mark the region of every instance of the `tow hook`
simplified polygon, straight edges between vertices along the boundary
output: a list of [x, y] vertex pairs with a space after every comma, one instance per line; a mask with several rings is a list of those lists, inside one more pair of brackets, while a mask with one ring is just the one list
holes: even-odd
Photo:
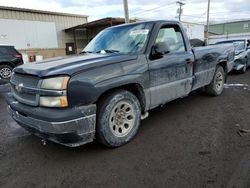
[[41, 142], [44, 147], [45, 145], [46, 147], [47, 143], [46, 139], [41, 139]]

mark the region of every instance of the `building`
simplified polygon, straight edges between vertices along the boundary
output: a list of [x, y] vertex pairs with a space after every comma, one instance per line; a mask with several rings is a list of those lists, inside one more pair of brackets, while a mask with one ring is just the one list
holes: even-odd
[[230, 39], [235, 39], [250, 38], [250, 20], [241, 20], [243, 21], [238, 21], [223, 23], [213, 24], [209, 25], [209, 43], [211, 44], [215, 43], [219, 41]]
[[186, 22], [182, 22], [183, 27], [184, 27], [189, 38], [190, 39], [199, 39], [203, 41], [204, 41], [204, 34], [205, 26], [203, 24], [199, 24]]
[[[19, 8], [8, 7], [4, 7], [0, 6], [0, 44], [14, 45], [18, 50], [31, 56], [40, 55], [46, 58], [60, 56], [65, 55], [67, 49], [68, 53], [72, 53], [76, 52], [74, 44], [75, 42], [74, 37], [74, 33], [70, 32], [65, 32], [65, 29], [79, 25], [87, 22], [88, 16], [84, 15], [69, 14], [63, 13], [35, 10]], [[67, 45], [69, 48], [66, 48]]]
[[[106, 18], [101, 19], [86, 23], [83, 23], [79, 25], [65, 29], [65, 32], [68, 33], [73, 33], [74, 39], [76, 46], [78, 52], [85, 46], [89, 43], [88, 42], [92, 40], [98, 33], [104, 29], [109, 27], [118, 25], [126, 23], [124, 18], [116, 18], [108, 17]], [[130, 23], [136, 22], [138, 20], [134, 19], [130, 19]]]

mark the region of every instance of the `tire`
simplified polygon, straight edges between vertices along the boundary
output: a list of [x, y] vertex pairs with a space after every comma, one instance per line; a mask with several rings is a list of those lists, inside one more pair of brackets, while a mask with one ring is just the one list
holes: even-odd
[[11, 67], [7, 65], [0, 65], [0, 78], [4, 79], [5, 80], [9, 80], [11, 76], [12, 70], [13, 70], [12, 67]]
[[247, 68], [247, 63], [245, 63], [243, 68], [237, 72], [241, 73], [239, 74], [244, 74], [246, 72]]
[[205, 87], [206, 92], [210, 95], [214, 96], [218, 96], [223, 92], [225, 80], [225, 73], [224, 69], [220, 66], [217, 66], [216, 69], [214, 76], [211, 82], [208, 86]]
[[98, 103], [97, 118], [97, 125], [96, 129], [97, 133], [97, 138], [99, 142], [109, 147], [113, 148], [118, 147], [124, 145], [133, 139], [137, 133], [140, 125], [141, 117], [141, 107], [139, 101], [135, 95], [130, 92], [123, 90], [118, 90], [108, 95], [104, 98]]

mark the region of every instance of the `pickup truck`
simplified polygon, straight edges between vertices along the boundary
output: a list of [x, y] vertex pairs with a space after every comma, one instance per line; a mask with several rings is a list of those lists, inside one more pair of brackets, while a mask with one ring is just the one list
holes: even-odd
[[10, 81], [12, 92], [7, 95], [8, 111], [15, 121], [28, 131], [40, 137], [44, 140], [50, 140], [63, 145], [73, 147], [92, 142], [95, 138], [103, 144], [109, 147], [120, 147], [133, 139], [138, 131], [141, 120], [147, 117], [149, 110], [178, 98], [186, 96], [191, 92], [203, 87], [210, 95], [217, 96], [222, 93], [227, 74], [232, 69], [234, 58], [234, 48], [232, 44], [225, 44], [213, 46], [191, 48], [188, 38], [181, 24], [176, 21], [148, 21], [122, 25], [108, 28], [100, 32], [85, 48], [81, 53], [75, 56], [61, 57], [33, 64], [25, 64], [15, 68]]

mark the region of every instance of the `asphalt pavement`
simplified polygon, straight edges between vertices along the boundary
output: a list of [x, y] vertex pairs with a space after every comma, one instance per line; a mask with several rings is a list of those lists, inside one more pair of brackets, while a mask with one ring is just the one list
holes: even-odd
[[76, 148], [68, 148], [50, 142], [44, 147], [40, 139], [28, 133], [13, 121], [7, 112], [4, 95], [9, 89], [8, 85], [0, 86], [0, 187], [17, 187], [21, 188], [34, 187], [116, 187], [182, 187], [232, 187], [239, 188], [250, 187], [250, 133], [246, 133], [250, 128], [250, 69], [245, 75], [234, 74], [229, 76], [228, 82], [222, 95], [218, 97], [211, 97], [200, 92], [194, 92], [190, 96], [171, 102], [160, 108], [150, 111], [148, 119], [142, 121], [139, 133], [133, 141], [123, 147], [115, 149], [109, 149], [95, 142]]

